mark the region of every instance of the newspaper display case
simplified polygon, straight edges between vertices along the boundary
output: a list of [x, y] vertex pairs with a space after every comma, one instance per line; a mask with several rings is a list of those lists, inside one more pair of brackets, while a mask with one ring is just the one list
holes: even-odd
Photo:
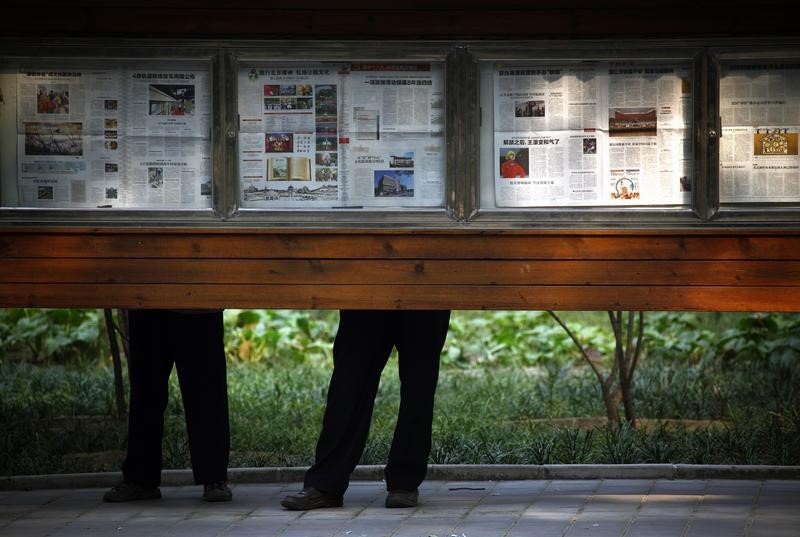
[[800, 51], [781, 48], [766, 49], [762, 48], [717, 49], [715, 59], [719, 75], [719, 148], [717, 174], [709, 174], [717, 185], [719, 220], [724, 221], [742, 221], [765, 220], [770, 222], [795, 221], [800, 210], [800, 152], [797, 147], [800, 130]]
[[452, 201], [453, 170], [449, 167], [447, 151], [458, 132], [450, 125], [453, 116], [446, 113], [452, 101], [446, 79], [453, 45], [417, 43], [355, 43], [344, 44], [296, 43], [288, 50], [284, 44], [242, 43], [228, 52], [226, 71], [229, 104], [228, 137], [230, 205], [228, 211], [231, 222], [318, 226], [358, 224], [416, 226], [424, 225], [449, 226], [457, 219]]
[[705, 212], [702, 198], [693, 195], [694, 185], [704, 186], [705, 174], [700, 167], [706, 152], [697, 135], [705, 111], [705, 78], [700, 71], [705, 67], [700, 46], [679, 46], [669, 43], [637, 42], [610, 48], [608, 43], [506, 47], [475, 44], [472, 49], [479, 73], [482, 120], [479, 139], [480, 163], [472, 212], [474, 221], [494, 225], [514, 225], [520, 221], [554, 226], [593, 225], [695, 225]]
[[212, 51], [200, 48], [149, 46], [143, 43], [130, 46], [73, 45], [69, 46], [20, 46], [4, 51], [0, 63], [0, 89], [4, 98], [0, 112], [0, 218], [7, 221], [124, 222], [171, 220], [209, 222], [219, 213], [221, 176], [215, 166], [215, 131], [219, 131], [219, 103], [215, 88], [216, 59]]

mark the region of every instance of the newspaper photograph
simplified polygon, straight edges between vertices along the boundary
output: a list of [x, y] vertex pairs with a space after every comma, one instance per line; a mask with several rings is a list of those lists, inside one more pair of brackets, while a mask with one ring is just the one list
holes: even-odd
[[797, 202], [800, 197], [800, 157], [798, 153], [798, 134], [800, 130], [800, 63], [771, 63], [762, 65], [731, 64], [724, 67], [720, 84], [720, 107], [723, 136], [720, 140], [720, 201], [724, 203], [769, 202]]
[[[185, 179], [178, 195], [148, 196], [129, 190], [137, 183], [129, 179], [136, 174], [137, 158], [179, 159], [202, 162], [210, 159], [210, 86], [207, 72], [151, 72], [117, 68], [63, 71], [49, 70], [23, 70], [18, 75], [18, 188], [20, 201], [26, 205], [53, 207], [134, 207], [143, 208], [172, 206], [206, 208], [211, 207], [210, 164], [204, 174]], [[205, 166], [192, 165], [186, 168], [202, 173]]]
[[[536, 206], [646, 204], [684, 204], [690, 201], [691, 143], [691, 89], [687, 69], [673, 66], [641, 65], [607, 65], [596, 67], [564, 68], [559, 66], [499, 67], [495, 69], [495, 188], [497, 205], [513, 207]], [[526, 175], [520, 176], [521, 167]]]

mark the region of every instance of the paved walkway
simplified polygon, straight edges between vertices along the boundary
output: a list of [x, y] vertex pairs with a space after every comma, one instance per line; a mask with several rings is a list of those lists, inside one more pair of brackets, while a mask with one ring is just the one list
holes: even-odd
[[800, 480], [726, 480], [606, 479], [600, 480], [456, 481], [426, 481], [421, 490], [421, 504], [415, 509], [384, 509], [385, 486], [379, 481], [354, 481], [346, 494], [344, 508], [297, 512], [283, 511], [278, 502], [285, 493], [299, 489], [299, 483], [234, 485], [234, 502], [218, 504], [200, 502], [201, 487], [162, 487], [163, 499], [129, 504], [103, 504], [100, 499], [105, 488], [19, 491], [0, 491], [0, 537], [155, 537], [159, 536], [294, 537], [548, 537], [552, 536], [621, 537], [800, 537]]

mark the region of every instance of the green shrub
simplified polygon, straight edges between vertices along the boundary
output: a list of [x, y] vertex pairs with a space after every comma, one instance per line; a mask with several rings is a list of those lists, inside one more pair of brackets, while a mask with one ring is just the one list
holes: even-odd
[[105, 333], [102, 310], [90, 309], [46, 309], [25, 308], [21, 309], [0, 309], [0, 359], [14, 357], [37, 363], [65, 363], [84, 359], [97, 360], [108, 354], [108, 347]]

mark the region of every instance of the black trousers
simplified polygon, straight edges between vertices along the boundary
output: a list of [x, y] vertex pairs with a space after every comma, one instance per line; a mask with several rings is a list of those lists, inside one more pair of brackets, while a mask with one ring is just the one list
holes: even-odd
[[159, 486], [162, 466], [162, 438], [164, 426], [164, 415], [168, 400], [168, 380], [174, 364], [177, 368], [178, 377], [183, 400], [194, 479], [197, 484], [226, 480], [230, 441], [222, 311], [186, 313], [169, 310], [131, 310], [129, 315], [130, 355], [129, 359], [130, 397], [127, 456], [122, 467], [124, 480], [150, 487]]
[[393, 348], [397, 347], [401, 390], [401, 402], [385, 475], [388, 490], [415, 490], [425, 478], [430, 450], [434, 399], [438, 378], [440, 354], [447, 334], [450, 310], [440, 311], [340, 311], [340, 322], [333, 349], [334, 369], [330, 383], [322, 429], [316, 448], [315, 464], [305, 474], [304, 486], [335, 494], [343, 494], [348, 487], [350, 475], [359, 461], [366, 443], [375, 399], [381, 375]]

